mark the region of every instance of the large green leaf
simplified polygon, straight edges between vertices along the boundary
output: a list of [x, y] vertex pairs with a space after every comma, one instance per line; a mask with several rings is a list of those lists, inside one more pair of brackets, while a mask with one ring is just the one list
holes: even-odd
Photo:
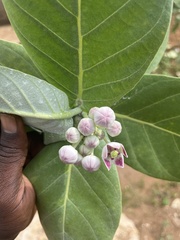
[[[58, 150], [63, 142], [47, 146], [39, 155], [37, 155], [24, 171], [33, 184], [37, 194], [37, 204], [40, 215], [41, 222], [49, 240], [59, 240], [63, 239], [72, 240], [95, 240], [99, 239], [108, 240], [112, 240], [114, 234], [118, 226], [121, 208], [121, 195], [119, 187], [119, 180], [115, 166], [109, 173], [103, 163], [98, 171], [93, 173], [86, 172], [81, 166], [70, 165], [66, 165], [60, 162], [58, 158]], [[97, 151], [100, 155], [101, 150], [101, 146]]]
[[150, 64], [147, 70], [146, 69], [146, 74], [150, 74], [151, 73], [157, 69], [158, 65], [160, 62], [164, 54], [167, 47], [168, 42], [169, 38], [169, 34], [170, 28], [169, 29], [166, 33], [165, 37], [162, 44], [161, 45], [154, 58]]
[[31, 0], [27, 1], [21, 0], [3, 0], [6, 9], [11, 22], [18, 36], [28, 53], [36, 64], [47, 80], [65, 92], [68, 96], [71, 104], [78, 103], [83, 103], [84, 108], [92, 107], [96, 102], [96, 105], [113, 105], [138, 82], [145, 72], [163, 41], [169, 25], [172, 5], [173, 0], [153, 0], [149, 1], [141, 0], [114, 0], [110, 1], [100, 0], [96, 1], [88, 0], [84, 1], [78, 0], [74, 1], [58, 0]]
[[35, 128], [40, 129], [47, 132], [54, 133], [58, 133], [60, 139], [64, 139], [64, 134], [67, 129], [73, 125], [72, 115], [73, 116], [81, 111], [79, 108], [70, 110], [69, 107], [68, 99], [65, 93], [56, 88], [52, 85], [42, 80], [27, 74], [20, 72], [16, 70], [0, 66], [0, 112], [2, 112], [19, 115], [24, 119], [25, 123]]
[[129, 157], [126, 163], [136, 169], [151, 176], [163, 179], [178, 181], [180, 181], [180, 104], [180, 79], [171, 77], [154, 75], [144, 76], [137, 86], [122, 99], [118, 106], [114, 108], [117, 113], [117, 116], [123, 125], [123, 132], [116, 140], [121, 141], [124, 143], [127, 149]]
[[34, 64], [29, 57], [22, 45], [14, 43], [8, 42], [1, 40], [0, 41], [0, 65], [3, 66], [18, 70], [25, 73], [35, 76], [39, 78], [43, 79], [43, 77], [35, 66]]

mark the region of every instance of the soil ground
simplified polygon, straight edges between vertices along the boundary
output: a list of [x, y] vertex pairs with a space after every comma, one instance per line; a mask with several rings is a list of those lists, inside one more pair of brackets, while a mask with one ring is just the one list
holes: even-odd
[[[139, 232], [141, 240], [180, 240], [180, 226], [177, 221], [180, 220], [180, 211], [177, 213], [172, 209], [171, 204], [174, 199], [180, 198], [180, 183], [174, 183], [166, 181], [155, 179], [140, 173], [127, 166], [123, 169], [120, 169], [119, 172], [123, 196], [123, 212], [132, 220], [133, 220]], [[18, 42], [18, 40], [14, 32], [10, 26], [6, 25], [7, 26], [0, 27], [0, 39], [11, 41]], [[170, 35], [169, 45], [169, 49], [180, 49], [180, 31], [175, 31], [177, 32]], [[33, 239], [31, 238], [22, 238], [26, 240]], [[33, 238], [38, 240], [42, 238]]]

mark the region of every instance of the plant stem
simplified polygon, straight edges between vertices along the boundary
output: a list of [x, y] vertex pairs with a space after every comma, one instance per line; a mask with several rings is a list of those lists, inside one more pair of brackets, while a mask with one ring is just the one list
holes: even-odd
[[66, 112], [63, 112], [63, 117], [60, 119], [72, 118], [72, 117], [77, 115], [81, 113], [82, 111], [83, 110], [79, 107], [77, 107], [72, 109], [71, 109]]

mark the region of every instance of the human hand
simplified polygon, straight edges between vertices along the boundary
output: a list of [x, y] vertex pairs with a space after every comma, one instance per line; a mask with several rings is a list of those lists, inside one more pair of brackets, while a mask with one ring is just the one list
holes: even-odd
[[[27, 136], [24, 127], [24, 125], [21, 118], [17, 116], [4, 114], [0, 114], [0, 124], [1, 128], [0, 135], [0, 240], [12, 240], [24, 229], [28, 226], [32, 219], [36, 210], [35, 203], [35, 193], [31, 183], [22, 173], [23, 167], [43, 146], [42, 141], [35, 136]], [[36, 144], [36, 148], [31, 146]], [[35, 144], [35, 138], [38, 141]]]

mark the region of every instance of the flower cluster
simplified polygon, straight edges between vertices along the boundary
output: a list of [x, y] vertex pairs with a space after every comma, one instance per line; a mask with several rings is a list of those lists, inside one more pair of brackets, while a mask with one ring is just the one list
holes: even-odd
[[90, 109], [89, 114], [85, 117], [81, 118], [78, 123], [77, 127], [72, 127], [67, 130], [65, 136], [67, 141], [73, 145], [65, 145], [59, 149], [59, 157], [61, 161], [67, 164], [81, 164], [84, 169], [91, 172], [99, 170], [100, 164], [100, 159], [94, 155], [94, 150], [99, 144], [102, 139], [107, 142], [102, 151], [102, 159], [104, 163], [108, 170], [110, 170], [112, 164], [115, 164], [120, 167], [124, 168], [124, 156], [128, 158], [126, 151], [124, 147], [121, 143], [115, 142], [110, 142], [108, 136], [114, 137], [119, 135], [121, 133], [122, 129], [121, 123], [115, 120], [115, 114], [113, 110], [109, 107], [95, 107]]

